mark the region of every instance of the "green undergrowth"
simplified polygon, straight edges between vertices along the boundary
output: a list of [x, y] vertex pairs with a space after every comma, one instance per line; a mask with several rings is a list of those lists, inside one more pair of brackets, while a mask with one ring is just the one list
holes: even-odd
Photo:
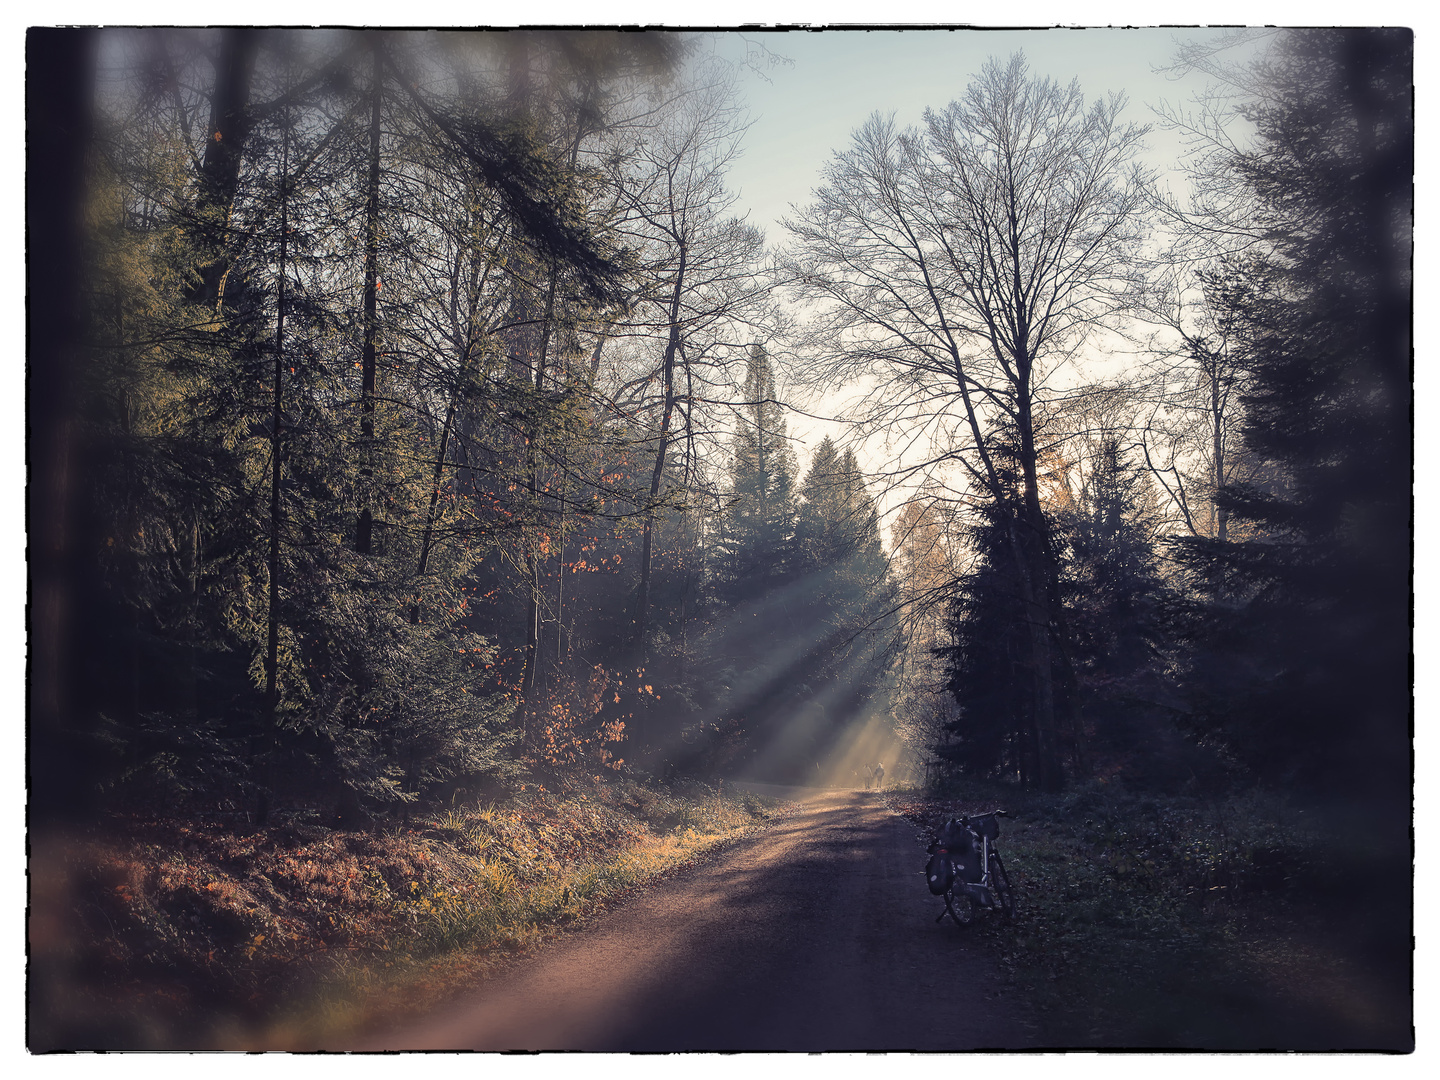
[[1209, 799], [1133, 795], [1094, 784], [1058, 797], [975, 783], [927, 797], [897, 793], [890, 798], [896, 810], [932, 830], [948, 817], [1002, 808], [1014, 815], [1003, 824], [999, 846], [1016, 890], [1019, 910], [1014, 921], [978, 920], [974, 929], [991, 944], [1008, 979], [1025, 993], [1044, 1019], [1045, 1041], [1055, 1047], [1401, 1050], [1411, 1048], [1409, 845], [1383, 842], [1343, 815], [1318, 816], [1273, 797], [1251, 795]]
[[32, 838], [30, 1044], [33, 1049], [306, 1047], [432, 1006], [565, 928], [594, 915], [635, 887], [681, 868], [785, 812], [775, 800], [683, 781], [663, 786], [625, 780], [555, 792], [533, 789], [499, 803], [454, 808], [400, 825], [361, 832], [332, 831], [297, 819], [267, 827], [146, 817], [111, 821], [104, 829]]

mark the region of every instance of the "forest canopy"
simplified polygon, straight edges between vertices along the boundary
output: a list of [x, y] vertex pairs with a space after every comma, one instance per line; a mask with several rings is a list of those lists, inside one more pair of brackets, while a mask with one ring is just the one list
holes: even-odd
[[[701, 35], [571, 30], [484, 32], [220, 29], [32, 30], [27, 38], [29, 731], [32, 808], [58, 816], [145, 803], [263, 820], [304, 806], [353, 824], [561, 775], [645, 774], [827, 781], [883, 760], [892, 778], [971, 774], [1053, 792], [1084, 781], [1205, 792], [1255, 785], [1409, 805], [1413, 468], [1411, 372], [1412, 36], [1407, 30], [1288, 30], [1246, 39], [1248, 53], [1180, 55], [1225, 91], [1155, 119], [1186, 136], [1187, 195], [1160, 188], [1123, 104], [1035, 72], [1022, 54], [993, 58], [907, 129], [879, 113], [858, 125], [774, 237], [743, 217], [726, 179], [747, 131], [740, 70]], [[796, 451], [801, 410], [859, 388], [835, 435]], [[1074, 361], [1118, 341], [1123, 362], [1099, 381]]]

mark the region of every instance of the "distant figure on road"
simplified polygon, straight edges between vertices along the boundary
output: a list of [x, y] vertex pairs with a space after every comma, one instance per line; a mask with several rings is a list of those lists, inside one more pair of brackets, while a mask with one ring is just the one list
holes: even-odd
[[881, 787], [884, 777], [884, 766], [882, 761], [875, 766], [873, 776], [874, 786], [877, 790]]

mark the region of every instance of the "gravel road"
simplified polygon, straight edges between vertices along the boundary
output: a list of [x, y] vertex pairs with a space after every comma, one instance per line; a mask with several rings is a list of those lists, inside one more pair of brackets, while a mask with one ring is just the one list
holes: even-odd
[[802, 801], [803, 810], [677, 878], [664, 881], [575, 933], [563, 936], [528, 961], [419, 1024], [336, 1049], [390, 1050], [419, 1049], [644, 1051], [867, 1051], [1011, 1049], [1038, 1045], [1017, 995], [1006, 991], [975, 931], [934, 920], [942, 903], [928, 893], [921, 875], [925, 856], [915, 829], [868, 792], [751, 787]]

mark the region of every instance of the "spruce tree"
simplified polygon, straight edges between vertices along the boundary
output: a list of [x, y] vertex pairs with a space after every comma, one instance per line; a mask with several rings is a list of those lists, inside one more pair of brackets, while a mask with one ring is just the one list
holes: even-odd
[[838, 453], [827, 437], [818, 447], [802, 486], [796, 545], [799, 574], [795, 594], [797, 608], [805, 614], [804, 629], [814, 644], [802, 674], [812, 698], [822, 703], [833, 729], [862, 714], [878, 693], [886, 671], [896, 629], [892, 613], [894, 592], [879, 532], [878, 513], [852, 450]]
[[957, 714], [942, 726], [946, 737], [933, 748], [937, 758], [948, 767], [971, 775], [1012, 777], [1028, 788], [1039, 784], [1033, 712], [1032, 681], [1027, 674], [1028, 653], [1027, 638], [1014, 616], [1019, 594], [1013, 560], [1004, 547], [1015, 534], [1014, 527], [995, 520], [1003, 514], [1015, 514], [1014, 506], [988, 506], [967, 529], [974, 558], [956, 584], [946, 628], [948, 643], [939, 649], [948, 673], [947, 689], [957, 704]]
[[1077, 704], [1084, 728], [1083, 754], [1091, 766], [1138, 783], [1177, 781], [1166, 758], [1179, 748], [1169, 713], [1155, 703], [1166, 696], [1162, 688], [1164, 671], [1162, 614], [1167, 594], [1155, 546], [1160, 511], [1147, 473], [1127, 454], [1114, 434], [1105, 434], [1089, 447], [1080, 464], [1084, 474], [1077, 493], [1054, 515], [1062, 547], [1061, 587], [1068, 616], [1068, 654], [1073, 665]]
[[1220, 504], [1253, 535], [1239, 543], [1189, 539], [1176, 547], [1203, 597], [1190, 625], [1196, 643], [1188, 678], [1196, 730], [1224, 742], [1261, 777], [1316, 791], [1395, 795], [1403, 790], [1408, 760], [1411, 497], [1409, 270], [1413, 163], [1412, 34], [1404, 30], [1289, 30], [1257, 72], [1264, 93], [1245, 113], [1257, 128], [1258, 146], [1231, 159], [1234, 179], [1257, 203], [1262, 241], [1237, 270], [1247, 285], [1228, 294], [1249, 362], [1244, 438], [1248, 448], [1271, 464], [1276, 483], [1222, 490]]
[[771, 360], [761, 345], [751, 346], [741, 404], [737, 407], [736, 429], [732, 439], [729, 471], [731, 488], [718, 542], [717, 588], [722, 599], [732, 604], [762, 596], [787, 580], [795, 570], [794, 533], [796, 506], [794, 487], [796, 468], [794, 451], [788, 439], [783, 408], [777, 397]]
[[[948, 674], [947, 688], [957, 703], [957, 715], [943, 726], [947, 739], [935, 746], [936, 757], [961, 772], [1017, 778], [1023, 787], [1045, 786], [1043, 759], [1047, 751], [1039, 725], [1029, 631], [1023, 620], [1023, 565], [1027, 554], [1016, 552], [1013, 545], [1038, 542], [1034, 534], [1018, 526], [1025, 512], [1022, 491], [1023, 478], [1012, 433], [1001, 427], [986, 439], [1001, 495], [973, 506], [964, 533], [974, 557], [955, 583], [947, 624], [948, 644], [940, 649]], [[1053, 685], [1062, 685], [1058, 650], [1053, 651], [1047, 676]]]

